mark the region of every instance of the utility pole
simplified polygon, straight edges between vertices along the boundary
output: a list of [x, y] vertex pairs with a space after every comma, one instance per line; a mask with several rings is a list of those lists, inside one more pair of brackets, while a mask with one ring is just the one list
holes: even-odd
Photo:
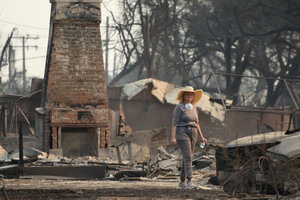
[[8, 59], [9, 65], [9, 75], [8, 86], [8, 90], [10, 91], [12, 87], [11, 86], [13, 74], [15, 73], [15, 51], [12, 46], [13, 45], [9, 45], [9, 51], [8, 49], [9, 55], [9, 61]]
[[106, 22], [106, 41], [105, 45], [106, 49], [105, 52], [106, 50], [105, 55], [105, 66], [106, 76], [107, 84], [108, 82], [108, 60], [109, 52], [108, 48], [109, 38], [109, 18], [107, 15]]
[[28, 35], [25, 37], [26, 36], [18, 37], [14, 37], [12, 38], [21, 39], [22, 41], [22, 46], [14, 46], [17, 47], [22, 47], [23, 63], [22, 75], [23, 83], [22, 93], [25, 94], [26, 90], [26, 65], [25, 60], [26, 62], [25, 51], [25, 47], [28, 48], [29, 48], [33, 47], [37, 49], [38, 45], [32, 46], [25, 45], [25, 42], [29, 39], [33, 39], [35, 40], [40, 38], [38, 36], [32, 37]]
[[25, 38], [23, 35], [22, 40], [22, 46], [23, 62], [23, 71], [22, 69], [23, 73], [23, 90], [22, 88], [23, 94], [25, 94], [26, 86], [26, 71], [25, 56]]

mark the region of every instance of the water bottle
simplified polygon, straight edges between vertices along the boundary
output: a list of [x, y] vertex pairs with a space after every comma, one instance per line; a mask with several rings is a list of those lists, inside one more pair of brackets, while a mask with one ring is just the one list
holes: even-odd
[[205, 146], [205, 144], [206, 143], [202, 142], [201, 141], [200, 148], [204, 148]]

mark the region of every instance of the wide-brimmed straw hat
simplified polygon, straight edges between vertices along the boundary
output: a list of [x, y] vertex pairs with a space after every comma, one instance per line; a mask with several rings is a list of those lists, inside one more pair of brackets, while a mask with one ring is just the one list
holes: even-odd
[[193, 98], [192, 103], [193, 104], [197, 103], [201, 99], [203, 92], [200, 88], [200, 90], [193, 90], [195, 89], [191, 86], [187, 86], [185, 87], [178, 92], [177, 96], [177, 100], [181, 102], [183, 102], [184, 98], [183, 100], [183, 96], [184, 92], [193, 92], [194, 94]]

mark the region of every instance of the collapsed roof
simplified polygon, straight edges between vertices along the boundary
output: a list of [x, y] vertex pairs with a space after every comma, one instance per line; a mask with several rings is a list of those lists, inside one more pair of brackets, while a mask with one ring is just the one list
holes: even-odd
[[[122, 85], [121, 94], [121, 100], [130, 100], [142, 91], [152, 85], [152, 89], [151, 94], [155, 97], [162, 103], [176, 105], [180, 102], [176, 98], [179, 91], [182, 87], [152, 78], [147, 78], [149, 79], [144, 79], [130, 83]], [[199, 110], [210, 116], [214, 119], [221, 123], [223, 123], [225, 119], [225, 110], [222, 104], [221, 104], [216, 101], [206, 93], [204, 92], [200, 101], [195, 104]], [[226, 106], [231, 106], [232, 101], [229, 100], [225, 100]]]

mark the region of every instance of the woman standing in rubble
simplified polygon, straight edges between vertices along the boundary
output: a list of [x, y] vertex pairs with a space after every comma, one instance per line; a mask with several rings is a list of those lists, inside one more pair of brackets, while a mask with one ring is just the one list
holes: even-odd
[[199, 135], [203, 142], [207, 144], [207, 140], [204, 137], [201, 131], [199, 124], [197, 109], [194, 105], [196, 103], [201, 99], [203, 91], [201, 90], [194, 90], [194, 88], [190, 86], [186, 86], [186, 87], [180, 90], [177, 95], [177, 100], [181, 102], [179, 103], [174, 110], [172, 123], [171, 144], [176, 144], [177, 143], [182, 153], [183, 159], [180, 178], [180, 182], [177, 189], [192, 189], [196, 187], [192, 181], [193, 172], [192, 167], [192, 159], [195, 146], [198, 136]]

